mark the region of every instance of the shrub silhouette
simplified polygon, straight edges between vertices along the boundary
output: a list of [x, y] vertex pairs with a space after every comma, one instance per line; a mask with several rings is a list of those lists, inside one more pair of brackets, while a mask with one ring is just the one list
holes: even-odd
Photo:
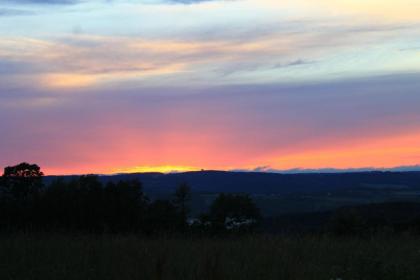
[[259, 210], [249, 195], [220, 194], [213, 202], [210, 208], [210, 214], [209, 212], [210, 219], [214, 228], [218, 230], [222, 230], [229, 229], [228, 223], [231, 223], [233, 227], [237, 226], [238, 229], [251, 229], [261, 220], [261, 215]]
[[333, 234], [341, 236], [346, 235], [360, 235], [364, 234], [367, 228], [367, 222], [357, 211], [351, 210], [344, 210], [336, 211], [332, 217], [328, 225], [329, 229]]

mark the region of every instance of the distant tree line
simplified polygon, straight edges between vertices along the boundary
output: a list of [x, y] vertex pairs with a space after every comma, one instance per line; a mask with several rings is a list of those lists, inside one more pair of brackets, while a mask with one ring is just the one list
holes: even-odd
[[103, 183], [97, 175], [85, 175], [66, 180], [59, 177], [47, 185], [44, 184], [44, 175], [39, 166], [35, 164], [22, 163], [18, 165], [6, 167], [0, 179], [0, 231], [70, 231], [100, 233], [134, 233], [153, 234], [186, 233], [208, 234], [252, 232], [257, 229], [269, 233], [326, 233], [341, 236], [351, 235], [368, 236], [382, 232], [394, 233], [405, 232], [420, 234], [420, 204], [415, 202], [398, 202], [346, 207], [331, 211], [316, 213], [287, 214], [283, 216], [262, 219], [260, 212], [250, 196], [242, 194], [220, 194], [211, 204], [207, 213], [203, 213], [197, 217], [192, 217], [190, 212], [191, 190], [187, 183], [180, 184], [169, 199], [161, 199], [151, 200], [143, 191], [143, 186], [139, 180], [131, 180]]
[[147, 234], [160, 233], [187, 232], [214, 233], [232, 231], [253, 231], [261, 218], [259, 210], [248, 195], [229, 195], [221, 194], [213, 202], [208, 213], [203, 214], [197, 218], [190, 217], [189, 204], [191, 193], [190, 187], [185, 183], [177, 187], [172, 199], [151, 201], [144, 193], [141, 182], [136, 180], [102, 183], [96, 175], [87, 175], [68, 180], [58, 178], [46, 187], [43, 181], [44, 175], [39, 166], [35, 164], [22, 163], [15, 166], [6, 167], [0, 181], [0, 230], [43, 231], [83, 231], [99, 233], [115, 233], [138, 232]]

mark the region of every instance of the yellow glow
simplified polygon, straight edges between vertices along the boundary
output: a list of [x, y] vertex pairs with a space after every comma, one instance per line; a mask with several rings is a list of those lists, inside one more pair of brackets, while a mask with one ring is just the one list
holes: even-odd
[[106, 74], [49, 74], [41, 78], [42, 84], [50, 88], [69, 88], [86, 87], [94, 85], [99, 82], [120, 81], [129, 79], [133, 79], [151, 76], [156, 76], [160, 75], [171, 74], [183, 71], [183, 64], [174, 64], [174, 65], [141, 71], [118, 71]]
[[43, 83], [48, 87], [57, 88], [67, 88], [80, 87], [84, 87], [92, 85], [96, 82], [97, 78], [96, 77], [91, 75], [69, 74], [49, 74], [42, 78]]
[[158, 172], [162, 173], [181, 172], [194, 171], [198, 171], [201, 169], [192, 167], [184, 166], [177, 166], [165, 165], [163, 166], [140, 166], [125, 168], [112, 170], [111, 174], [112, 173], [139, 173]]
[[360, 13], [364, 13], [377, 16], [381, 16], [393, 20], [420, 20], [420, 0], [402, 0], [398, 1], [392, 0], [350, 0], [334, 1], [328, 0], [327, 3], [332, 6], [338, 8], [343, 11], [347, 11]]
[[356, 14], [364, 16], [372, 16], [386, 20], [409, 21], [420, 21], [420, 0], [399, 0], [401, 1], [389, 0], [320, 0], [316, 1], [310, 0], [287, 0], [283, 1], [273, 0], [249, 0], [256, 5], [264, 5], [274, 9], [282, 10], [293, 7], [301, 11], [309, 11], [316, 12], [320, 14], [324, 13], [335, 15]]

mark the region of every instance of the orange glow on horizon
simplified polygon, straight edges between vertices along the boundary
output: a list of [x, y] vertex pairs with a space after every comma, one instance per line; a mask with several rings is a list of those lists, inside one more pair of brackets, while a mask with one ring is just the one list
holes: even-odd
[[[133, 173], [137, 173], [158, 172], [162, 173], [183, 172], [205, 170], [222, 170], [226, 171], [238, 169], [251, 171], [261, 166], [267, 166], [267, 169], [286, 170], [298, 168], [303, 169], [320, 169], [329, 168], [342, 169], [365, 168], [391, 168], [403, 166], [417, 166], [420, 162], [420, 134], [417, 133], [379, 139], [373, 138], [357, 142], [354, 140], [352, 144], [342, 142], [330, 147], [304, 147], [299, 151], [292, 151], [284, 152], [284, 156], [272, 156], [263, 160], [259, 159], [249, 164], [237, 157], [234, 159], [245, 164], [234, 166], [231, 163], [225, 162], [226, 165], [218, 165], [221, 161], [211, 155], [214, 154], [210, 151], [206, 160], [199, 161], [194, 159], [198, 154], [191, 156], [191, 165], [168, 164], [144, 165], [139, 164], [135, 166], [125, 165], [127, 167], [116, 167], [102, 166], [93, 164], [80, 167], [75, 166], [70, 169], [62, 168], [45, 168], [46, 174], [50, 175], [55, 174], [60, 175], [93, 173], [102, 174]], [[174, 158], [172, 162], [185, 162], [183, 153], [176, 154], [170, 155]], [[206, 158], [203, 147], [201, 158]], [[229, 151], [221, 151], [221, 155]]]
[[414, 166], [420, 164], [420, 133], [413, 133], [378, 139], [376, 138], [360, 140], [354, 139], [346, 143], [337, 144], [331, 147], [324, 147], [316, 149], [310, 149], [306, 151], [288, 154], [284, 156], [274, 159], [269, 159], [270, 166], [280, 169], [307, 168], [311, 169], [332, 168], [344, 169], [359, 168], [390, 168], [402, 166]]

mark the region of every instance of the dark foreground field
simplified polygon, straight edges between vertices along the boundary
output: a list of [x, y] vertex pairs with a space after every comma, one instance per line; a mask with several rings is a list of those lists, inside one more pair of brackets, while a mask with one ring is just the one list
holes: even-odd
[[294, 279], [320, 279], [324, 280], [347, 279], [420, 279], [420, 238], [408, 235], [380, 237], [369, 239], [326, 237], [276, 237], [258, 236], [238, 238], [215, 239], [181, 238], [166, 238], [154, 239], [131, 236], [107, 236], [25, 235], [0, 237], [0, 279], [48, 280], [85, 279], [180, 279], [184, 280], [191, 279]]

